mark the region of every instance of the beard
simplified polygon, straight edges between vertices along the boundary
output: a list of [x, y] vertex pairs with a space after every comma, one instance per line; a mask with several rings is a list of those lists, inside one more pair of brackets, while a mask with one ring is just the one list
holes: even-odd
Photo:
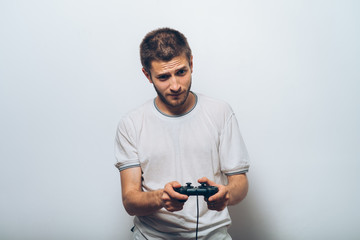
[[190, 84], [187, 90], [186, 91], [184, 99], [183, 98], [180, 102], [174, 103], [169, 102], [163, 94], [158, 90], [154, 84], [153, 85], [158, 96], [161, 101], [166, 105], [170, 107], [178, 107], [183, 105], [186, 101], [189, 95], [191, 87], [191, 82], [190, 80]]

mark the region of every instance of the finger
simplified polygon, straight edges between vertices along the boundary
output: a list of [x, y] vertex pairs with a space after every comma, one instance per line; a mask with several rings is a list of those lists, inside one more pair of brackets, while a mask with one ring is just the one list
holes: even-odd
[[197, 182], [202, 183], [208, 183], [208, 181], [210, 181], [207, 177], [203, 177], [197, 180], [199, 181]]
[[169, 211], [171, 212], [180, 211], [184, 208], [181, 206], [182, 207], [177, 207], [171, 206], [165, 209]]
[[162, 201], [170, 201], [171, 199], [169, 195], [165, 192], [162, 194], [161, 200], [162, 198]]
[[227, 204], [212, 202], [208, 204], [208, 209], [211, 210], [221, 211], [225, 209], [226, 205]]
[[225, 202], [229, 200], [229, 194], [226, 192], [220, 190], [220, 191], [213, 195], [209, 197], [208, 201], [211, 202]]
[[175, 181], [169, 183], [173, 188], [177, 188], [182, 186], [181, 185], [179, 182]]
[[171, 182], [170, 182], [165, 185], [164, 189], [167, 189], [172, 190], [173, 188], [177, 188], [181, 187], [181, 184], [179, 182], [175, 181]]
[[221, 201], [224, 197], [225, 194], [227, 194], [220, 190], [219, 188], [219, 191], [213, 195], [208, 198], [208, 201], [211, 202]]
[[212, 210], [216, 210], [216, 206], [217, 206], [215, 202], [208, 202], [208, 209]]
[[212, 210], [216, 210], [219, 211], [223, 210], [227, 206], [229, 201], [227, 200], [229, 199], [225, 199], [225, 200], [218, 201], [214, 201], [208, 202], [208, 208]]
[[216, 202], [223, 201], [225, 199], [223, 194], [218, 192], [218, 193], [215, 194], [209, 197], [208, 201], [211, 202]]
[[210, 186], [217, 186], [217, 184], [206, 177], [203, 177], [197, 180], [199, 181], [197, 182], [201, 183], [205, 183]]
[[175, 191], [173, 186], [178, 187], [178, 186], [181, 187], [181, 185], [177, 182], [172, 182], [165, 185], [164, 192], [171, 198], [179, 200], [184, 200], [185, 202], [188, 198], [188, 196], [183, 194], [181, 194]]
[[184, 203], [182, 203], [176, 200], [172, 200], [164, 202], [164, 206], [167, 210], [172, 212], [175, 211], [179, 211], [183, 209]]
[[182, 208], [184, 204], [178, 201], [166, 201], [164, 205], [165, 205], [166, 209], [167, 208], [179, 209]]
[[204, 177], [203, 177], [199, 179], [198, 180], [199, 184], [201, 182], [207, 182], [208, 178]]
[[188, 198], [188, 196], [183, 194], [181, 194], [173, 190], [170, 190], [168, 193], [168, 194], [170, 197], [170, 198], [178, 200], [186, 201]]

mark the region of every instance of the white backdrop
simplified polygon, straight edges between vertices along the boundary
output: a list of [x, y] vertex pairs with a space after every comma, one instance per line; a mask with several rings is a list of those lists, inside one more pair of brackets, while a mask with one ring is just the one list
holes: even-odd
[[30, 239], [68, 239], [107, 240], [128, 239], [133, 220], [122, 208], [119, 174], [114, 165], [113, 143], [117, 122], [123, 114], [155, 96], [154, 90], [142, 74], [137, 48], [144, 35], [155, 28], [167, 26], [180, 30], [187, 36], [194, 55], [193, 90], [228, 101], [235, 111], [251, 157], [250, 190], [247, 198], [240, 204], [230, 208], [234, 222], [230, 230], [234, 239], [261, 240], [344, 239], [360, 239], [359, 145], [360, 141], [360, 82], [360, 32], [359, 1], [323, 1], [319, 0], [289, 1], [211, 1], [207, 0], [185, 1], [156, 0], [152, 1], [74, 0], [54, 1], [24, 1], [0, 0], [0, 238], [5, 240]]

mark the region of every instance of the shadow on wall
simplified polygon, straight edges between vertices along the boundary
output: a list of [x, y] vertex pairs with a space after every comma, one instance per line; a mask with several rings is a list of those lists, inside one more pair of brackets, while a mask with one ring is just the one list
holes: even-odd
[[230, 234], [234, 240], [244, 239], [245, 240], [267, 240], [274, 239], [268, 224], [264, 219], [268, 219], [260, 210], [257, 206], [256, 201], [248, 196], [239, 204], [234, 206], [230, 206], [229, 210], [232, 220], [232, 224], [229, 230]]

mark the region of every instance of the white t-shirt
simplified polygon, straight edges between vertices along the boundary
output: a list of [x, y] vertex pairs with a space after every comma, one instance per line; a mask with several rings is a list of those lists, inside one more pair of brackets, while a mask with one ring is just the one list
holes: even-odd
[[[233, 111], [227, 103], [197, 94], [195, 107], [186, 114], [179, 116], [169, 116], [162, 113], [156, 108], [154, 100], [149, 101], [137, 109], [131, 112], [121, 119], [118, 126], [115, 144], [115, 153], [117, 160], [116, 167], [121, 171], [128, 168], [140, 166], [142, 170], [142, 183], [143, 191], [150, 191], [163, 188], [166, 183], [173, 181], [177, 181], [182, 185], [190, 181], [194, 186], [198, 186], [197, 180], [202, 177], [206, 177], [215, 182], [223, 185], [227, 184], [227, 175], [246, 173], [249, 167], [249, 160], [246, 148], [239, 130], [237, 121]], [[180, 239], [193, 238], [195, 234], [197, 213], [196, 196], [190, 196], [182, 211], [169, 212], [164, 208], [148, 216], [136, 216], [134, 222], [137, 228], [149, 239]], [[207, 205], [202, 196], [199, 196], [199, 238], [230, 224], [231, 220], [227, 209], [220, 212], [207, 210]]]

